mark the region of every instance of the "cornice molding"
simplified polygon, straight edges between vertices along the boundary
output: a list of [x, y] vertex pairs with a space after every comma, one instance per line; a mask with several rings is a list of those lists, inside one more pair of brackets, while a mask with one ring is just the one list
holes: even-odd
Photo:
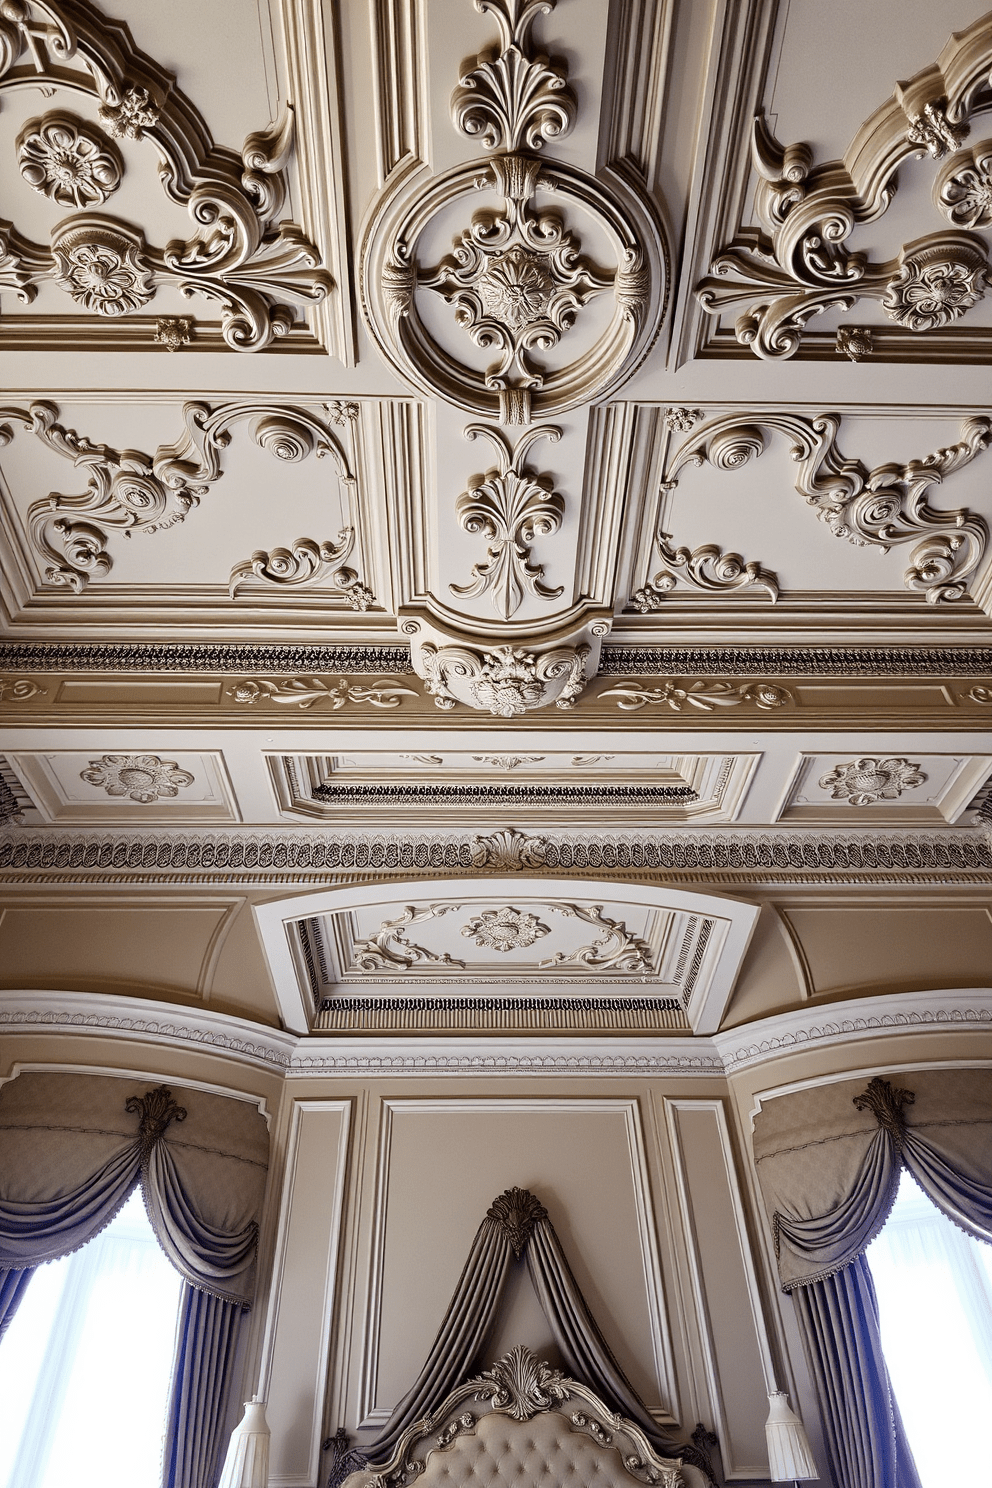
[[655, 1037], [611, 1038], [598, 1032], [593, 1045], [588, 1038], [553, 1036], [432, 1038], [428, 1047], [422, 1037], [295, 1036], [216, 1012], [106, 994], [9, 990], [0, 991], [0, 1027], [8, 1034], [119, 1036], [184, 1051], [197, 1049], [290, 1078], [465, 1075], [504, 1076], [511, 1074], [623, 1077], [726, 1078], [790, 1054], [815, 1048], [819, 1051], [872, 1037], [963, 1031], [992, 1033], [992, 988], [939, 990], [853, 1000], [817, 1009], [804, 1008], [707, 1037]]
[[992, 669], [992, 647], [919, 647], [901, 646], [879, 647], [719, 647], [705, 648], [634, 645], [606, 642], [602, 649], [598, 676], [654, 675], [823, 676], [983, 676]]
[[940, 990], [880, 996], [835, 1003], [814, 1009], [803, 1008], [713, 1035], [713, 1041], [729, 1076], [760, 1065], [788, 1053], [840, 1045], [885, 1032], [955, 1031], [964, 1028], [992, 1033], [992, 988]]

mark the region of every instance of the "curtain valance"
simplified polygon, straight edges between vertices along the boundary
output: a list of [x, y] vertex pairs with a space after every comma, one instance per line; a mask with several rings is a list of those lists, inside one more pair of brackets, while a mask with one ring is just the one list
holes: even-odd
[[252, 1300], [255, 1247], [268, 1161], [268, 1131], [254, 1104], [193, 1089], [148, 1088], [147, 1082], [113, 1076], [26, 1072], [0, 1089], [0, 1268], [25, 1269], [77, 1250], [109, 1223], [139, 1181], [154, 1230], [168, 1258], [192, 1287], [244, 1307]]
[[992, 1239], [992, 1071], [951, 1069], [914, 1072], [895, 1083], [881, 1079], [844, 1081], [776, 1098], [763, 1107], [754, 1124], [754, 1154], [763, 1197], [774, 1228], [781, 1282], [785, 1291], [823, 1279], [855, 1261], [882, 1227], [893, 1204], [903, 1164], [940, 1210], [977, 1239]]

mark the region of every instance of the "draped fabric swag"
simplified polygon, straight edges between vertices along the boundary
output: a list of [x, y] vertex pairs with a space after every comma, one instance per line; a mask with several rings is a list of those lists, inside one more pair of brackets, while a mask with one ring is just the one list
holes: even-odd
[[165, 1254], [184, 1278], [179, 1334], [168, 1420], [162, 1488], [209, 1488], [224, 1431], [232, 1370], [243, 1314], [252, 1301], [257, 1233], [268, 1160], [268, 1135], [264, 1120], [250, 1103], [194, 1090], [183, 1090], [181, 1106], [165, 1086], [138, 1093], [132, 1081], [110, 1076], [24, 1073], [0, 1090], [0, 1333], [13, 1314], [36, 1265], [75, 1252], [109, 1224], [139, 1182], [150, 1221]]
[[415, 1383], [395, 1408], [381, 1436], [366, 1449], [343, 1456], [331, 1479], [338, 1480], [363, 1463], [382, 1464], [391, 1456], [404, 1431], [439, 1406], [451, 1390], [481, 1365], [481, 1353], [492, 1328], [513, 1261], [525, 1254], [530, 1275], [567, 1370], [640, 1427], [658, 1452], [694, 1463], [711, 1475], [709, 1459], [691, 1443], [680, 1443], [661, 1430], [623, 1372], [588, 1309], [566, 1259], [545, 1207], [528, 1191], [513, 1188], [496, 1198], [477, 1232], [467, 1260], [430, 1353]]
[[920, 1488], [882, 1352], [875, 1293], [864, 1251], [884, 1225], [895, 1200], [902, 1166], [946, 1216], [977, 1239], [992, 1242], [992, 1072], [957, 1070], [913, 1072], [911, 1091], [881, 1079], [843, 1082], [779, 1097], [763, 1106], [754, 1126], [754, 1150], [760, 1185], [772, 1222], [782, 1288], [793, 1295], [821, 1405], [826, 1445], [835, 1479], [847, 1488]]

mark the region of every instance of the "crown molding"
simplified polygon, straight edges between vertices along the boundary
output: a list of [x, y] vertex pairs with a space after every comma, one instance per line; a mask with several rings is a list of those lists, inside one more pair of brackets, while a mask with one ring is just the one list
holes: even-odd
[[499, 1036], [444, 1038], [402, 1037], [296, 1036], [216, 1012], [108, 994], [77, 993], [54, 990], [0, 990], [0, 1027], [8, 1034], [121, 1037], [185, 1052], [194, 1049], [290, 1078], [473, 1075], [549, 1075], [623, 1077], [727, 1078], [799, 1051], [830, 1049], [871, 1038], [877, 1050], [879, 1037], [940, 1032], [992, 1033], [992, 988], [938, 990], [846, 1001], [817, 1009], [803, 1008], [706, 1037], [597, 1037]]
[[715, 1034], [712, 1039], [729, 1076], [758, 1066], [791, 1052], [834, 1047], [890, 1031], [932, 1032], [970, 1029], [992, 1034], [992, 988], [938, 990], [878, 996], [835, 1003], [814, 1009], [807, 1007]]

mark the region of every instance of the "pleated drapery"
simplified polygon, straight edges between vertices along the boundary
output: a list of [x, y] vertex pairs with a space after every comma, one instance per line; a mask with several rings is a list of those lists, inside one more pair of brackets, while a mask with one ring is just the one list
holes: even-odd
[[183, 1288], [178, 1327], [176, 1364], [167, 1417], [163, 1469], [163, 1484], [194, 1488], [211, 1488], [225, 1436], [234, 1362], [236, 1358], [244, 1309], [240, 1305], [198, 1290], [187, 1283]]
[[914, 1072], [910, 1091], [882, 1079], [840, 1083], [776, 1098], [763, 1107], [754, 1124], [754, 1146], [759, 1182], [772, 1221], [782, 1289], [793, 1295], [822, 1409], [825, 1441], [835, 1478], [847, 1488], [920, 1488], [882, 1351], [874, 1289], [864, 1251], [883, 1227], [894, 1202], [903, 1165], [941, 1212], [976, 1238], [992, 1242], [992, 1072], [958, 1070]]
[[0, 1090], [0, 1328], [10, 1320], [36, 1265], [75, 1252], [106, 1227], [140, 1182], [149, 1219], [164, 1252], [185, 1281], [166, 1442], [164, 1488], [208, 1488], [226, 1422], [231, 1373], [243, 1315], [253, 1296], [255, 1249], [268, 1160], [268, 1132], [264, 1121], [252, 1103], [195, 1090], [183, 1090], [181, 1107], [164, 1085], [138, 1094], [123, 1077], [26, 1072]]
[[332, 1473], [332, 1481], [341, 1480], [361, 1462], [380, 1465], [389, 1459], [406, 1429], [439, 1407], [453, 1388], [465, 1380], [480, 1363], [480, 1353], [492, 1329], [511, 1266], [524, 1252], [535, 1289], [567, 1368], [615, 1410], [636, 1422], [659, 1453], [694, 1463], [712, 1477], [711, 1464], [694, 1444], [678, 1442], [661, 1430], [623, 1372], [591, 1314], [572, 1273], [546, 1209], [532, 1193], [514, 1187], [495, 1199], [475, 1236], [469, 1256], [425, 1364], [413, 1386], [395, 1408], [380, 1438], [360, 1452], [341, 1453], [340, 1470]]

